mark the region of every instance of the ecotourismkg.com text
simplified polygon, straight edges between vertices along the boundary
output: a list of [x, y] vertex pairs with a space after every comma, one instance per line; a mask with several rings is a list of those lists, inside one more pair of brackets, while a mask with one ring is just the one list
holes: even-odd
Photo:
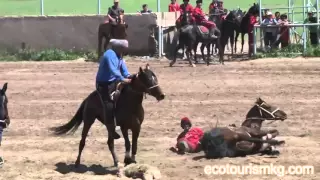
[[225, 174], [234, 175], [238, 174], [257, 175], [275, 175], [279, 176], [290, 175], [305, 175], [314, 174], [314, 166], [286, 166], [270, 164], [266, 165], [256, 165], [251, 163], [248, 165], [213, 165], [214, 166], [206, 165], [204, 168], [204, 173], [208, 175], [221, 175]]

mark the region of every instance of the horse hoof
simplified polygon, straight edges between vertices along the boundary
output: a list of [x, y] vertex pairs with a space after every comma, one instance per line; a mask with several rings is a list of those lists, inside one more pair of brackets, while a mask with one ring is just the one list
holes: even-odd
[[193, 67], [197, 67], [196, 66], [195, 64], [193, 64], [189, 66]]
[[270, 155], [276, 156], [280, 155], [280, 151], [276, 150], [274, 150], [270, 152]]
[[125, 166], [129, 165], [129, 164], [133, 163], [133, 160], [129, 157], [125, 157], [124, 162]]

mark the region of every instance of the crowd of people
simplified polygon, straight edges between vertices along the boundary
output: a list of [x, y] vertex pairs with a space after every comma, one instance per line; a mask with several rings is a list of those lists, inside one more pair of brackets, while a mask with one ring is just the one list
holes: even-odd
[[[280, 12], [276, 12], [274, 15], [270, 10], [266, 9], [264, 13], [262, 20], [261, 26], [264, 26], [263, 30], [264, 36], [264, 44], [267, 49], [278, 48], [281, 43], [281, 48], [287, 47], [290, 43], [290, 33], [288, 24], [292, 23], [288, 19], [287, 14], [280, 14]], [[259, 14], [251, 14], [250, 21], [248, 29], [249, 39], [249, 55], [253, 54], [253, 27], [258, 24], [258, 18]], [[309, 36], [311, 45], [316, 46], [319, 44], [318, 35], [319, 30], [317, 26], [309, 26]], [[304, 21], [305, 24], [312, 23], [317, 23], [317, 20], [313, 12], [308, 12], [308, 17]], [[268, 27], [268, 25], [276, 25], [279, 27]]]

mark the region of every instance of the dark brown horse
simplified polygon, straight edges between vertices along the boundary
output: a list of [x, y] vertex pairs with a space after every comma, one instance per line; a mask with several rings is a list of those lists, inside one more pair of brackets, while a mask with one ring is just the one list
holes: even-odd
[[[127, 38], [127, 34], [126, 31], [128, 27], [128, 25], [124, 23], [123, 19], [123, 15], [121, 15], [116, 18], [116, 24], [108, 23], [104, 23], [99, 25], [98, 34], [98, 61], [100, 58], [106, 50], [109, 43], [110, 39], [125, 39]], [[104, 44], [103, 42], [104, 39]], [[103, 50], [102, 48], [103, 46]]]
[[[142, 123], [144, 119], [144, 110], [142, 104], [143, 98], [145, 93], [155, 97], [159, 101], [164, 99], [165, 97], [158, 83], [157, 77], [150, 69], [148, 64], [145, 69], [140, 68], [138, 73], [132, 76], [132, 80], [130, 84], [123, 85], [121, 92], [116, 104], [115, 116], [117, 120], [117, 124], [120, 126], [125, 142], [125, 148], [126, 150], [124, 162], [125, 164], [136, 163], [135, 158], [137, 151], [137, 145]], [[77, 167], [80, 163], [80, 157], [85, 145], [85, 140], [90, 129], [96, 118], [107, 127], [108, 133], [108, 145], [114, 161], [114, 166], [118, 167], [118, 159], [114, 150], [114, 144], [113, 133], [116, 131], [113, 123], [113, 119], [105, 119], [103, 103], [98, 92], [94, 90], [82, 103], [74, 117], [67, 124], [51, 129], [58, 135], [65, 134], [70, 131], [74, 132], [83, 121], [84, 124], [82, 132], [82, 137], [79, 146], [79, 153], [75, 164]], [[130, 142], [128, 134], [130, 128], [132, 132], [132, 154], [130, 157]]]
[[278, 131], [274, 129], [273, 130], [265, 131], [261, 130], [261, 125], [264, 120], [285, 120], [287, 117], [286, 113], [278, 108], [268, 104], [260, 98], [258, 98], [255, 104], [249, 111], [246, 118], [241, 127], [236, 127], [234, 125], [227, 127], [219, 127], [213, 128], [209, 131], [206, 132], [201, 142], [203, 150], [204, 150], [207, 158], [212, 158], [231, 157], [242, 156], [259, 153], [276, 154], [280, 153], [277, 151], [273, 150], [274, 146], [283, 144], [285, 141], [277, 141], [272, 139], [279, 135]]
[[[3, 129], [9, 126], [10, 122], [10, 120], [7, 106], [8, 102], [8, 99], [6, 95], [7, 85], [7, 83], [5, 83], [0, 91], [0, 147], [1, 145]], [[4, 161], [0, 155], [0, 164], [1, 166], [4, 162]]]

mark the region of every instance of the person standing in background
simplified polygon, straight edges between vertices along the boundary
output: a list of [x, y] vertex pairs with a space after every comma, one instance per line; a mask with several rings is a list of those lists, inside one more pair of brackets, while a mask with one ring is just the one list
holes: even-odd
[[[309, 29], [310, 41], [311, 45], [317, 46], [318, 44], [318, 26], [309, 26], [308, 29]], [[307, 18], [304, 20], [304, 24], [311, 23], [317, 23], [317, 21], [316, 17], [313, 16], [313, 12], [308, 12], [308, 18]]]
[[168, 7], [168, 12], [179, 12], [180, 10], [180, 5], [175, 1], [177, 0], [171, 0], [171, 2]]

